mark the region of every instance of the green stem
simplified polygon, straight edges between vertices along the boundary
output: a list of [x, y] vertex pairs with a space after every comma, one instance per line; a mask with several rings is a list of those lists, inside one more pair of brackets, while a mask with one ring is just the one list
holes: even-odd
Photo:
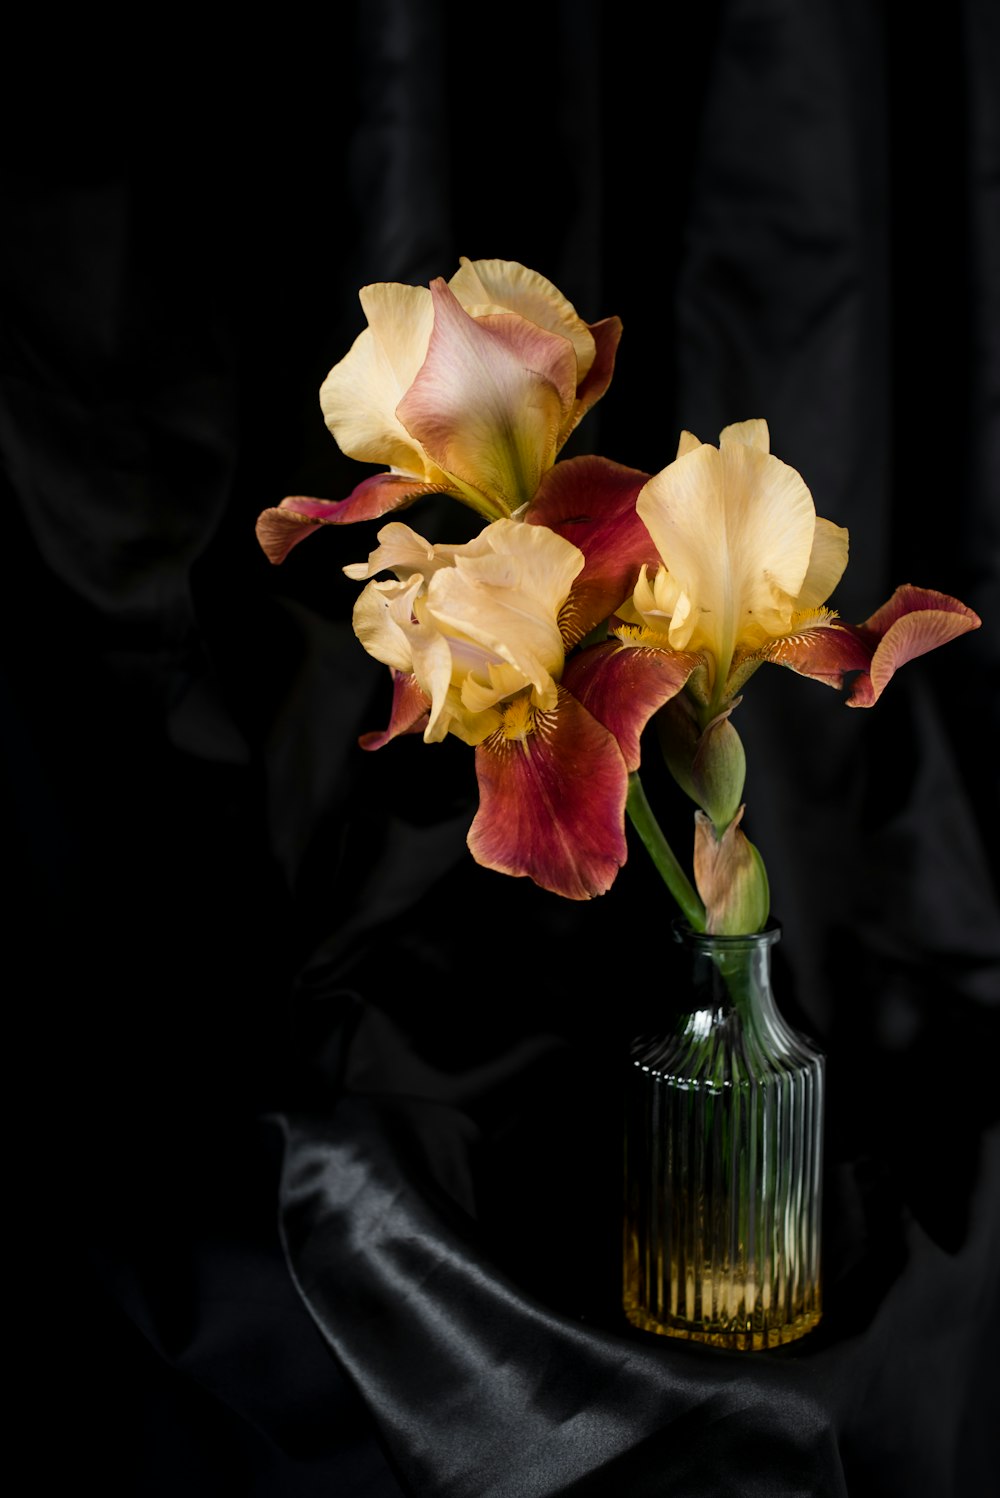
[[690, 927], [695, 931], [704, 932], [706, 923], [704, 905], [669, 845], [648, 803], [638, 772], [634, 772], [630, 774], [626, 807], [629, 817], [657, 869], [682, 911]]

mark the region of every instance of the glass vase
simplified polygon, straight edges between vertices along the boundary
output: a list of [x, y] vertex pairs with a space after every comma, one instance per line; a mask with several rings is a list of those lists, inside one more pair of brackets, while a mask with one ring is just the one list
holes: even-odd
[[626, 1083], [625, 1160], [624, 1305], [629, 1320], [641, 1329], [738, 1350], [770, 1348], [799, 1338], [817, 1324], [821, 1315], [820, 1237], [824, 1083], [824, 1057], [815, 1045], [784, 1023], [771, 990], [770, 959], [779, 928], [741, 937], [705, 936], [678, 925], [673, 931], [683, 950], [687, 979], [669, 1032], [633, 1041]]

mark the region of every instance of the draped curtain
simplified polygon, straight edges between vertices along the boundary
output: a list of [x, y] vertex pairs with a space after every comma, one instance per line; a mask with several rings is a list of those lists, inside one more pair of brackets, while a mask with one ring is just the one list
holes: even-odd
[[[289, 13], [213, 42], [185, 31], [111, 53], [97, 31], [23, 64], [40, 72], [3, 154], [0, 476], [8, 525], [3, 700], [13, 1068], [27, 1071], [15, 1231], [50, 1434], [111, 1493], [553, 1498], [557, 1495], [962, 1495], [984, 1491], [998, 1456], [990, 1403], [998, 1241], [996, 1036], [1000, 951], [997, 887], [998, 387], [997, 17], [987, 0], [965, 0], [931, 27], [874, 0], [724, 0], [649, 14], [597, 0], [512, 4], [480, 15], [447, 0], [367, 0], [308, 25]], [[569, 446], [654, 472], [671, 460], [682, 427], [712, 442], [726, 423], [765, 416], [775, 453], [802, 472], [821, 514], [850, 529], [852, 558], [834, 605], [861, 621], [903, 581], [952, 593], [982, 614], [984, 628], [899, 674], [873, 713], [849, 713], [819, 684], [762, 669], [739, 712], [749, 762], [747, 825], [767, 860], [782, 935], [777, 983], [786, 1013], [829, 1053], [824, 1322], [809, 1339], [780, 1353], [740, 1357], [633, 1334], [618, 1312], [619, 1084], [627, 1036], [666, 1013], [672, 978], [667, 899], [636, 845], [612, 892], [583, 907], [477, 867], [464, 847], [476, 789], [469, 750], [408, 739], [364, 756], [356, 738], [387, 721], [389, 678], [356, 644], [344, 566], [368, 555], [377, 526], [328, 528], [273, 569], [254, 542], [255, 516], [287, 493], [341, 498], [369, 471], [340, 455], [318, 412], [318, 385], [363, 326], [358, 287], [451, 275], [461, 255], [517, 259], [555, 281], [588, 321], [618, 313], [625, 329], [614, 382]], [[471, 535], [469, 513], [436, 498], [411, 518], [442, 541]], [[688, 847], [690, 814], [649, 766], [675, 846]]]

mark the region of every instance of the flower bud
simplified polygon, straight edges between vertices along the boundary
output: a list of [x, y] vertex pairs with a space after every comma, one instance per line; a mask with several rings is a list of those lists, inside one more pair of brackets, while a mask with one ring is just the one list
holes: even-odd
[[746, 757], [740, 736], [729, 720], [728, 713], [716, 718], [702, 733], [692, 765], [692, 778], [696, 800], [711, 819], [717, 832], [722, 833], [736, 817], [741, 805], [746, 775]]
[[768, 918], [770, 901], [767, 875], [759, 852], [742, 833], [739, 825], [745, 808], [741, 806], [732, 822], [720, 837], [710, 818], [700, 811], [695, 813], [696, 826], [694, 860], [695, 883], [706, 908], [706, 930], [709, 934], [726, 935], [750, 934], [763, 928]]

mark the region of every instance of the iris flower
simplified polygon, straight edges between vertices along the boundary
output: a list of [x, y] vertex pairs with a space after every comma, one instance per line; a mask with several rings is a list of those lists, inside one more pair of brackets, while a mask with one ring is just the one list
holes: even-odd
[[770, 454], [767, 423], [756, 419], [724, 429], [717, 449], [684, 432], [676, 460], [643, 487], [635, 505], [659, 556], [657, 567], [644, 566], [631, 601], [619, 612], [618, 649], [640, 646], [698, 659], [689, 687], [701, 705], [705, 725], [732, 704], [753, 670], [768, 660], [839, 688], [846, 673], [857, 671], [847, 705], [870, 708], [900, 665], [979, 625], [979, 616], [951, 596], [906, 585], [860, 626], [845, 625], [825, 603], [842, 576], [848, 557], [848, 531], [817, 516], [810, 492], [798, 473]]
[[[526, 875], [544, 888], [576, 900], [605, 892], [625, 858], [624, 813], [629, 772], [615, 736], [579, 703], [573, 686], [576, 657], [567, 664], [567, 653], [629, 595], [647, 545], [633, 502], [645, 476], [594, 457], [558, 464], [547, 478], [528, 522], [498, 519], [465, 545], [430, 544], [400, 521], [384, 526], [367, 561], [344, 569], [351, 578], [369, 580], [354, 609], [354, 629], [367, 651], [392, 669], [395, 694], [388, 728], [362, 737], [362, 748], [378, 749], [400, 734], [421, 732], [429, 744], [451, 733], [474, 748], [481, 803], [467, 839], [473, 855], [484, 866], [514, 875]], [[580, 514], [580, 495], [601, 494], [598, 516]], [[574, 543], [543, 522], [542, 516], [575, 535]], [[646, 704], [636, 701], [638, 714], [648, 716]], [[392, 579], [374, 580], [388, 570]]]
[[683, 786], [711, 815], [697, 814], [695, 874], [708, 910], [708, 930], [752, 930], [766, 918], [766, 879], [758, 855], [740, 830], [743, 752], [728, 719], [750, 674], [768, 660], [838, 688], [855, 671], [847, 705], [870, 708], [900, 665], [980, 625], [977, 615], [953, 597], [906, 585], [860, 626], [844, 624], [826, 602], [846, 568], [848, 532], [816, 515], [811, 494], [798, 473], [770, 454], [767, 423], [757, 420], [725, 428], [717, 449], [683, 433], [676, 460], [642, 487], [635, 506], [655, 550], [655, 560], [642, 566], [632, 598], [619, 609], [610, 640], [582, 654], [575, 676], [577, 699], [618, 738], [630, 770], [637, 769], [642, 718], [631, 699], [638, 690], [654, 710], [685, 690], [668, 715], [668, 762]]
[[509, 516], [533, 499], [544, 476], [580, 419], [609, 386], [622, 325], [615, 317], [588, 326], [565, 297], [546, 278], [513, 261], [464, 259], [449, 283], [437, 278], [428, 288], [389, 283], [366, 286], [359, 295], [368, 325], [322, 385], [319, 399], [327, 423], [344, 454], [364, 462], [387, 464], [390, 471], [365, 479], [340, 503], [292, 496], [260, 516], [257, 533], [266, 555], [276, 563], [318, 526], [370, 519], [407, 506], [422, 495], [438, 492], [454, 495], [489, 521]]

